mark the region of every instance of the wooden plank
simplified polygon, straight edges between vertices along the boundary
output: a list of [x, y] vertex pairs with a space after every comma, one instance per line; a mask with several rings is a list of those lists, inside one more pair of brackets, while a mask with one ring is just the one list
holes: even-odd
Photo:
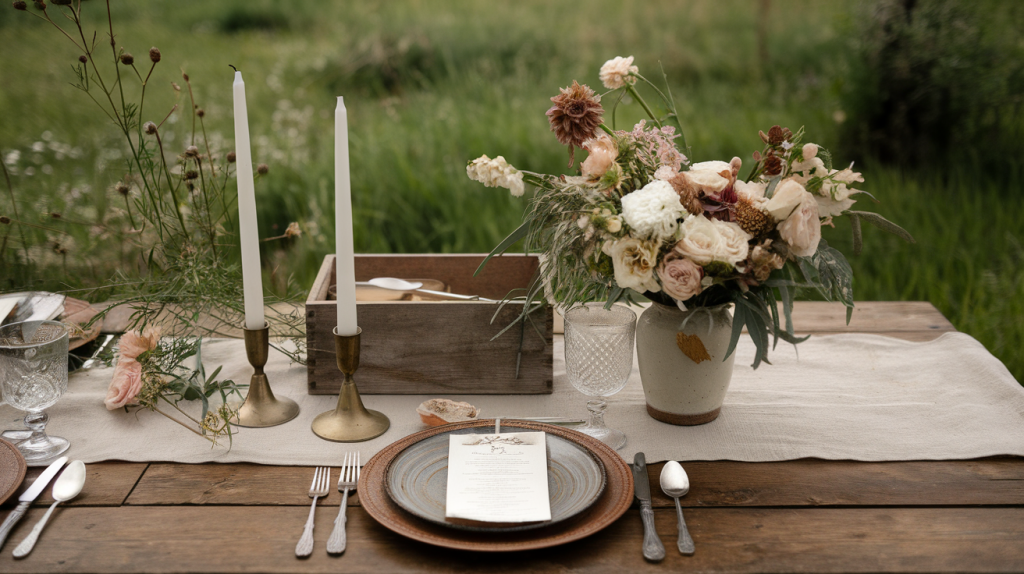
[[[690, 480], [691, 490], [680, 502], [686, 507], [775, 506], [908, 506], [967, 505], [1024, 505], [1024, 457], [995, 457], [983, 459], [959, 461], [915, 461], [879, 462], [835, 461], [808, 459], [780, 462], [751, 463], [728, 461], [682, 462]], [[664, 462], [648, 466], [653, 502], [657, 507], [673, 507], [674, 502], [660, 491], [659, 478]]]
[[794, 304], [793, 315], [794, 329], [807, 332], [864, 332], [871, 333], [901, 331], [935, 331], [939, 332], [956, 331], [955, 327], [930, 302], [914, 301], [857, 301], [849, 326], [846, 325], [846, 307], [837, 303], [810, 301], [802, 301]]
[[[1005, 457], [963, 461], [865, 462], [806, 459], [786, 462], [748, 463], [725, 461], [683, 463], [691, 481], [691, 492], [680, 501], [687, 507], [763, 506], [923, 506], [946, 505], [1024, 505], [1024, 458]], [[125, 503], [133, 505], [213, 504], [224, 505], [308, 505], [307, 489], [313, 469], [302, 467], [278, 467], [242, 464], [187, 465], [153, 463]], [[663, 463], [650, 465], [649, 473], [655, 506], [668, 508], [675, 504], [661, 493], [658, 481]], [[332, 491], [322, 504], [337, 506], [341, 497]], [[358, 504], [358, 497], [350, 497], [351, 504]]]
[[[342, 557], [329, 557], [324, 549], [336, 513], [316, 513], [313, 556], [302, 560], [294, 558], [294, 547], [308, 512], [302, 507], [127, 507], [113, 508], [67, 508], [58, 510], [34, 552], [24, 560], [14, 561], [9, 552], [0, 553], [0, 572], [374, 572], [472, 571], [505, 572], [671, 572], [683, 570], [749, 572], [806, 571], [835, 572], [900, 571], [1024, 571], [1024, 508], [690, 509], [685, 516], [697, 549], [695, 556], [682, 556], [675, 550], [676, 514], [666, 508], [655, 512], [657, 530], [668, 551], [663, 563], [647, 563], [640, 555], [642, 528], [638, 511], [634, 509], [604, 531], [577, 542], [546, 550], [492, 555], [445, 550], [404, 539], [374, 522], [360, 507], [348, 509], [348, 549]], [[34, 508], [13, 533], [7, 547], [19, 543], [44, 510]]]
[[[166, 463], [152, 463], [124, 504], [133, 505], [252, 505], [275, 506], [310, 506], [308, 490], [313, 474], [313, 467], [278, 466], [267, 466], [252, 464], [205, 464], [197, 465]], [[332, 472], [331, 493], [319, 499], [318, 505], [338, 507], [342, 497], [336, 490], [337, 467]], [[349, 498], [350, 505], [358, 505], [358, 493], [352, 492]]]
[[[148, 463], [108, 462], [86, 464], [87, 479], [81, 494], [66, 504], [70, 506], [118, 506], [124, 502], [146, 469]], [[24, 483], [18, 491], [2, 508], [6, 510], [17, 505], [17, 497], [28, 488], [43, 471], [46, 467], [30, 467], [28, 471]], [[52, 490], [48, 486], [35, 502], [35, 506], [49, 506], [53, 501], [51, 496]]]

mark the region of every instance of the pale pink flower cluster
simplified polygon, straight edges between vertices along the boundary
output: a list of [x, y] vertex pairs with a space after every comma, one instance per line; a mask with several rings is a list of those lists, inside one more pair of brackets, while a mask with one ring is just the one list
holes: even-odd
[[523, 174], [512, 166], [501, 156], [491, 159], [486, 154], [469, 163], [467, 167], [467, 174], [472, 180], [480, 182], [489, 187], [503, 187], [510, 190], [511, 194], [516, 197], [522, 196], [525, 190], [523, 180]]
[[621, 57], [616, 57], [608, 61], [600, 68], [599, 77], [605, 87], [609, 89], [617, 89], [623, 87], [627, 84], [631, 84], [635, 83], [636, 79], [633, 75], [639, 72], [638, 66], [633, 65], [634, 57], [630, 56], [625, 58]]
[[141, 333], [137, 331], [129, 331], [122, 336], [119, 343], [118, 361], [113, 374], [104, 403], [109, 410], [115, 410], [129, 404], [133, 404], [142, 387], [142, 366], [137, 359], [140, 355], [157, 347], [160, 339], [160, 329], [153, 327], [147, 327]]

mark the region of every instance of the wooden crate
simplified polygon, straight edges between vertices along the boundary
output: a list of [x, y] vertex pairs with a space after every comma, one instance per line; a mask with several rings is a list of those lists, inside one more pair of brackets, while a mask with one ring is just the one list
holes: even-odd
[[[362, 329], [360, 366], [355, 377], [361, 394], [544, 394], [553, 392], [552, 308], [535, 311], [534, 319], [543, 337], [529, 325], [517, 324], [496, 340], [490, 340], [521, 313], [522, 304], [508, 304], [492, 322], [498, 304], [478, 301], [389, 301], [357, 303], [358, 324]], [[500, 300], [513, 289], [527, 287], [540, 265], [535, 256], [509, 255], [493, 258], [476, 278], [472, 275], [485, 255], [471, 254], [439, 255], [411, 255], [357, 255], [355, 259], [356, 281], [365, 281], [375, 277], [432, 278], [445, 282], [452, 293], [469, 294]], [[338, 394], [343, 376], [336, 366], [333, 329], [336, 325], [336, 303], [328, 298], [328, 290], [336, 282], [335, 255], [326, 256], [306, 303], [309, 394]], [[522, 355], [518, 378], [515, 369], [522, 339]]]

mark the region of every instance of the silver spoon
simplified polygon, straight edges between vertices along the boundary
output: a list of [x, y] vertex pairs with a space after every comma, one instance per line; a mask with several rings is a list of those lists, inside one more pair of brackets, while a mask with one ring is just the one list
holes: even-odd
[[55, 501], [40, 520], [36, 524], [28, 535], [15, 549], [13, 553], [14, 557], [20, 558], [25, 556], [31, 552], [43, 529], [56, 506], [61, 503], [72, 499], [80, 493], [86, 480], [86, 472], [84, 463], [77, 459], [68, 465], [54, 484], [52, 494]]
[[494, 302], [494, 300], [484, 298], [474, 295], [464, 295], [426, 289], [422, 289], [422, 282], [411, 282], [396, 278], [384, 277], [370, 279], [367, 283], [376, 287], [389, 290], [402, 291], [413, 291], [456, 300]]
[[695, 552], [694, 543], [689, 533], [684, 520], [679, 498], [686, 495], [689, 490], [689, 481], [686, 472], [677, 461], [667, 461], [660, 475], [660, 484], [664, 493], [674, 499], [677, 511], [679, 532], [677, 544], [681, 554], [691, 555]]

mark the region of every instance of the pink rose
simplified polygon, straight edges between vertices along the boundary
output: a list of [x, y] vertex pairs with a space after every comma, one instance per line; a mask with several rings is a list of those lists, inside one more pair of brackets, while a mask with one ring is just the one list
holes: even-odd
[[701, 281], [703, 277], [703, 269], [692, 261], [684, 258], [678, 258], [673, 260], [665, 260], [658, 269], [658, 275], [665, 293], [680, 301], [685, 301], [702, 292]]
[[818, 205], [813, 195], [805, 192], [792, 214], [777, 227], [781, 237], [789, 246], [791, 253], [801, 257], [809, 257], [815, 253], [821, 238], [821, 226]]
[[589, 156], [581, 165], [582, 174], [590, 181], [600, 180], [616, 160], [618, 153], [617, 147], [614, 141], [606, 133], [602, 133], [597, 137], [584, 142], [583, 147], [589, 152]]
[[146, 327], [141, 334], [137, 331], [129, 331], [122, 336], [119, 342], [119, 353], [120, 357], [134, 360], [143, 353], [155, 349], [160, 339], [160, 328]]
[[142, 366], [138, 361], [128, 358], [121, 358], [115, 367], [112, 379], [108, 388], [108, 392], [104, 402], [109, 411], [124, 407], [126, 404], [133, 403], [142, 386]]

